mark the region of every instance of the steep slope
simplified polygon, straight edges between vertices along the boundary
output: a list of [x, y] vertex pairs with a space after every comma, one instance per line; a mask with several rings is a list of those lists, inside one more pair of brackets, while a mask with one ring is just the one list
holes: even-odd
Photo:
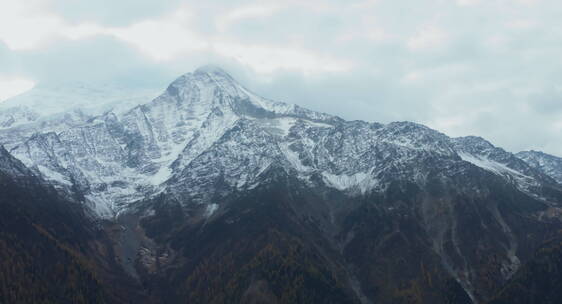
[[0, 303], [124, 303], [138, 299], [140, 288], [130, 281], [127, 277], [112, 260], [111, 245], [91, 219], [84, 214], [81, 206], [61, 198], [55, 190], [34, 176], [32, 172], [0, 146], [0, 205], [2, 209], [0, 216]]
[[562, 184], [562, 158], [551, 155], [538, 151], [524, 151], [516, 154], [516, 156], [528, 163], [529, 165], [554, 179], [559, 183]]
[[[473, 149], [479, 146], [474, 142], [453, 139], [423, 126], [405, 122], [385, 125], [343, 121], [336, 117], [306, 110], [297, 106], [267, 100], [257, 96], [241, 86], [222, 70], [214, 68], [202, 68], [193, 73], [186, 74], [174, 81], [162, 95], [151, 102], [133, 109], [121, 115], [111, 112], [65, 128], [59, 132], [43, 132], [30, 136], [13, 148], [12, 152], [26, 164], [59, 186], [84, 197], [85, 202], [102, 217], [111, 217], [139, 199], [165, 191], [185, 195], [198, 202], [208, 203], [208, 197], [213, 190], [213, 185], [217, 178], [225, 178], [230, 188], [242, 189], [250, 187], [259, 181], [259, 173], [273, 163], [292, 170], [307, 183], [311, 176], [319, 175], [324, 182], [341, 191], [362, 192], [384, 189], [394, 177], [402, 175], [423, 183], [425, 171], [415, 165], [427, 157], [441, 157], [443, 161], [478, 160], [483, 154]], [[503, 150], [491, 155], [497, 158], [495, 171], [514, 181], [524, 190], [541, 197], [540, 183], [553, 181]], [[213, 172], [200, 172], [210, 169], [206, 164], [215, 161], [214, 153], [228, 168], [212, 166]], [[250, 152], [257, 156], [250, 165], [238, 163]], [[252, 142], [256, 136], [262, 139], [261, 143]], [[229, 133], [236, 134], [227, 142]], [[247, 138], [246, 144], [239, 142]]]
[[[238, 192], [234, 195], [213, 197], [214, 208], [199, 204], [188, 204], [184, 208], [186, 201], [164, 193], [157, 199], [144, 204], [151, 212], [140, 210], [140, 225], [156, 243], [143, 244], [138, 266], [147, 273], [145, 279], [156, 284], [152, 289], [175, 298], [191, 297], [218, 303], [225, 299], [241, 301], [240, 295], [252, 289], [253, 284], [265, 284], [276, 297], [285, 297], [286, 289], [276, 289], [272, 287], [292, 289], [289, 279], [267, 275], [279, 271], [269, 256], [254, 269], [252, 260], [265, 248], [290, 245], [277, 243], [280, 234], [285, 241], [295, 237], [299, 243], [307, 244], [305, 252], [320, 256], [320, 272], [338, 278], [339, 292], [354, 293], [355, 301], [385, 303], [468, 303], [489, 298], [517, 269], [543, 240], [561, 227], [558, 219], [539, 220], [537, 214], [547, 209], [546, 205], [518, 190], [499, 176], [464, 162], [450, 168], [434, 167], [423, 187], [405, 179], [396, 178], [383, 193], [360, 196], [350, 196], [326, 185], [310, 187], [279, 168], [270, 168], [263, 173], [263, 182], [254, 188]], [[202, 290], [200, 286], [208, 286], [210, 278], [214, 287]], [[183, 289], [181, 284], [190, 284], [194, 288]], [[275, 237], [267, 234], [271, 230], [275, 231]], [[224, 184], [215, 184], [220, 190]], [[189, 283], [179, 278], [189, 278]], [[320, 290], [324, 293], [334, 289]], [[182, 289], [183, 294], [174, 294]], [[280, 303], [291, 303], [285, 299]]]
[[11, 108], [8, 108], [0, 111], [0, 128], [7, 128], [14, 127], [18, 125], [29, 123], [36, 121], [39, 117], [38, 113], [25, 106], [18, 105]]
[[534, 250], [561, 227], [562, 187], [551, 177], [512, 154], [478, 137], [452, 138], [411, 121], [385, 124], [351, 121], [258, 97], [242, 86], [221, 69], [206, 67], [179, 77], [157, 99], [121, 113], [107, 112], [53, 131], [50, 129], [11, 142], [12, 153], [69, 197], [82, 202], [99, 217], [115, 221], [127, 229], [115, 232], [124, 270], [147, 286], [152, 300], [174, 302], [184, 299], [204, 303], [242, 302], [461, 303], [487, 301], [532, 255]]
[[493, 145], [482, 138], [473, 136], [452, 139], [455, 143], [459, 156], [464, 160], [493, 173], [502, 176], [509, 182], [513, 184], [522, 191], [536, 198], [544, 201], [548, 204], [549, 200], [556, 200], [556, 194], [552, 198], [552, 191], [557, 192], [560, 184], [554, 178], [540, 169], [517, 156]]
[[40, 84], [29, 91], [0, 103], [0, 140], [5, 146], [9, 150], [35, 133], [45, 133], [50, 131], [58, 133], [71, 127], [83, 124], [94, 117], [109, 111], [120, 113], [130, 110], [134, 106], [148, 102], [158, 95], [158, 91], [151, 89], [136, 88], [136, 89], [112, 85], [95, 85], [76, 82], [74, 83], [48, 84]]
[[559, 303], [562, 296], [562, 231], [560, 231], [558, 236], [545, 244], [539, 248], [529, 262], [520, 269], [499, 293], [490, 303], [493, 304], [514, 304], [523, 303], [527, 304], [544, 303]]
[[86, 203], [102, 217], [111, 217], [131, 203], [161, 190], [158, 186], [172, 176], [172, 163], [177, 160], [180, 166], [185, 166], [194, 158], [205, 151], [241, 118], [273, 117], [278, 116], [330, 121], [338, 121], [335, 117], [306, 110], [297, 106], [274, 102], [255, 96], [239, 85], [228, 75], [220, 70], [201, 69], [192, 74], [187, 74], [179, 78], [159, 97], [152, 102], [135, 108], [121, 115], [110, 112], [89, 120], [85, 123], [71, 126], [59, 132], [44, 132], [33, 135], [14, 147], [11, 152], [46, 178], [62, 187], [83, 195]]
[[[312, 190], [276, 168], [264, 173], [270, 182], [221, 201], [224, 208], [209, 217], [206, 211], [193, 206], [186, 212], [177, 212], [179, 206], [163, 197], [148, 203], [156, 209], [153, 215], [140, 217], [140, 225], [156, 243], [143, 245], [138, 267], [144, 274], [151, 291], [164, 294], [171, 303], [187, 298], [196, 303], [253, 303], [262, 299], [275, 303], [352, 303], [369, 302], [393, 303], [413, 297], [420, 301], [446, 303], [465, 298], [465, 303], [470, 303], [468, 296], [438, 261], [439, 257], [431, 251], [427, 238], [422, 241], [417, 239], [421, 236], [410, 229], [406, 234], [419, 244], [417, 248], [403, 244], [385, 245], [397, 251], [391, 257], [385, 252], [365, 252], [376, 247], [378, 243], [393, 234], [385, 229], [399, 224], [390, 213], [371, 199], [358, 201], [337, 193], [329, 188]], [[426, 281], [427, 273], [420, 273], [419, 262], [410, 260], [416, 249], [433, 274], [432, 285], [412, 296], [408, 282], [414, 280]], [[379, 267], [392, 260], [398, 263], [406, 257], [414, 265], [412, 273], [402, 273], [402, 269], [393, 269], [394, 275], [401, 273], [400, 278], [380, 276], [369, 265]], [[394, 291], [389, 295], [386, 291], [372, 290], [372, 287]], [[371, 244], [366, 248], [360, 247], [359, 242]], [[365, 239], [362, 234], [375, 232]]]

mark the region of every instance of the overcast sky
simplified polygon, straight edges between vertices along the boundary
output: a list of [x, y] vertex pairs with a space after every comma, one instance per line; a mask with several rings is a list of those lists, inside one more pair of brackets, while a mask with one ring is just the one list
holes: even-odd
[[562, 156], [562, 0], [327, 0], [242, 1], [118, 0], [0, 0], [0, 100], [40, 83], [76, 81], [96, 83], [112, 83], [135, 87], [164, 87], [176, 77], [205, 64], [220, 65], [247, 87], [268, 98], [293, 103], [346, 118], [382, 122], [409, 120], [425, 124], [452, 136], [479, 135], [512, 152], [528, 149], [540, 150]]

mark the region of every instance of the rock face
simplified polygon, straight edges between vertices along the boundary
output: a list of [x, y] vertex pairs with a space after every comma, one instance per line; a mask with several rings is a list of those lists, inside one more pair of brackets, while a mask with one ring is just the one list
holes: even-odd
[[557, 181], [558, 183], [562, 184], [562, 158], [551, 155], [538, 151], [524, 151], [516, 154], [516, 156], [523, 160], [527, 163], [532, 167], [551, 177]]
[[19, 161], [10, 155], [4, 148], [0, 146], [0, 230], [0, 303], [128, 303], [142, 298], [137, 284], [126, 276], [115, 259], [109, 239], [90, 217], [85, 214], [82, 206], [63, 197], [47, 183], [36, 176]]
[[[261, 182], [260, 177], [268, 168], [279, 167], [311, 185], [324, 184], [341, 191], [356, 194], [384, 191], [396, 179], [408, 180], [422, 186], [435, 160], [439, 166], [467, 162], [505, 177], [526, 192], [537, 195], [541, 183], [554, 183], [546, 175], [510, 154], [479, 138], [464, 138], [452, 139], [438, 132], [414, 123], [400, 122], [384, 125], [357, 121], [349, 122], [334, 116], [310, 111], [296, 106], [268, 100], [255, 95], [240, 85], [221, 69], [206, 67], [176, 79], [164, 93], [153, 101], [119, 113], [109, 111], [97, 116], [86, 114], [79, 108], [44, 122], [39, 130], [35, 124], [7, 128], [3, 133], [3, 143], [11, 147], [11, 153], [60, 187], [78, 192], [99, 216], [110, 218], [141, 199], [165, 192], [195, 203], [209, 204], [215, 194], [251, 189]], [[219, 190], [215, 185], [220, 180], [224, 185]]]
[[539, 248], [528, 263], [519, 269], [513, 277], [490, 303], [495, 304], [524, 304], [555, 303], [559, 302], [562, 295], [562, 289], [559, 288], [562, 286], [562, 230], [557, 237], [550, 240]]
[[48, 181], [68, 197], [82, 202], [98, 218], [120, 222], [128, 227], [130, 242], [122, 242], [136, 263], [128, 272], [142, 281], [154, 298], [174, 303], [186, 298], [195, 303], [251, 302], [394, 303], [466, 303], [487, 301], [532, 255], [534, 250], [561, 227], [562, 186], [557, 182], [558, 167], [548, 171], [520, 155], [511, 154], [479, 137], [452, 138], [422, 125], [409, 122], [383, 124], [352, 121], [259, 97], [218, 68], [206, 67], [179, 77], [156, 99], [128, 110], [81, 116], [79, 110], [40, 122], [46, 126], [41, 132], [36, 122], [8, 125], [0, 134], [0, 138], [25, 165]]

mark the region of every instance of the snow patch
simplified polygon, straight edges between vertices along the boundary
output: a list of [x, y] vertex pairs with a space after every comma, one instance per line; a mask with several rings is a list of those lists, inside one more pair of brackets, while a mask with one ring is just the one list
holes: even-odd
[[276, 127], [280, 130], [282, 131], [283, 136], [287, 136], [288, 135], [291, 128], [292, 127], [293, 127], [296, 122], [296, 119], [292, 118], [280, 118], [275, 120], [277, 123]]
[[332, 128], [335, 126], [325, 123], [317, 122], [306, 120], [304, 120], [308, 125], [321, 128]]
[[219, 205], [215, 203], [211, 203], [213, 204], [208, 204], [204, 213], [204, 216], [208, 218], [212, 216], [218, 209]]
[[508, 167], [504, 164], [494, 161], [482, 156], [477, 156], [463, 152], [460, 152], [459, 155], [463, 161], [469, 162], [479, 167], [495, 174], [499, 175], [503, 177], [508, 176], [512, 178], [515, 182], [516, 186], [522, 191], [534, 197], [539, 197], [531, 191], [532, 187], [538, 186], [538, 182], [532, 177], [522, 174], [522, 173]]
[[172, 169], [166, 166], [165, 167], [161, 167], [154, 175], [149, 178], [149, 183], [153, 185], [159, 185], [163, 183], [169, 179], [171, 177], [172, 173]]
[[481, 168], [499, 175], [507, 174], [520, 176], [527, 177], [519, 172], [512, 169], [503, 164], [497, 162], [484, 157], [481, 157], [466, 153], [460, 151], [459, 155], [463, 161], [469, 162]]
[[303, 165], [301, 161], [298, 153], [290, 149], [289, 144], [287, 143], [279, 143], [278, 146], [289, 162], [298, 172], [308, 172], [313, 170], [313, 168]]
[[68, 180], [67, 180], [65, 176], [44, 166], [40, 165], [36, 166], [44, 178], [48, 180], [57, 182], [57, 183], [69, 186], [72, 186], [72, 183]]
[[362, 194], [363, 194], [372, 189], [378, 184], [376, 180], [370, 174], [363, 172], [359, 172], [352, 175], [344, 175], [346, 174], [337, 175], [331, 174], [327, 172], [322, 172], [322, 176], [325, 183], [329, 186], [336, 189], [341, 191], [352, 190], [358, 190]]
[[109, 218], [113, 217], [114, 213], [111, 208], [111, 204], [102, 198], [102, 197], [90, 194], [86, 195], [85, 194], [86, 201], [90, 203], [92, 209], [96, 214], [102, 218]]

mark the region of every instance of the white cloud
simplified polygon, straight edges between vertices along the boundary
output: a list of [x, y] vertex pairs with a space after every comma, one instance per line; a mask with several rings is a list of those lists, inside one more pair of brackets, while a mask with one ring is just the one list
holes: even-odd
[[35, 82], [31, 80], [24, 78], [9, 78], [0, 78], [0, 102], [4, 101], [10, 98], [23, 93], [33, 88]]
[[[187, 72], [202, 63], [222, 63], [245, 78], [252, 88], [266, 96], [297, 103], [348, 118], [385, 122], [393, 120], [413, 120], [426, 123], [452, 135], [482, 134], [495, 143], [513, 151], [526, 148], [542, 149], [562, 155], [561, 134], [562, 107], [557, 106], [562, 98], [560, 90], [550, 90], [562, 76], [562, 66], [558, 59], [562, 49], [562, 2], [554, 0], [445, 0], [409, 1], [354, 0], [346, 1], [299, 0], [190, 1], [185, 5], [186, 1], [124, 0], [113, 6], [110, 0], [95, 2], [68, 0], [0, 0], [0, 73], [4, 75], [28, 75], [34, 79], [81, 78], [96, 73], [95, 77], [120, 80], [137, 70], [136, 79], [151, 77], [165, 83], [176, 74]], [[139, 10], [127, 12], [137, 2]]]
[[229, 42], [217, 42], [213, 44], [213, 50], [222, 56], [235, 59], [244, 65], [251, 67], [255, 72], [268, 74], [280, 70], [296, 70], [308, 74], [322, 72], [332, 72], [345, 71], [352, 68], [352, 63], [348, 61], [340, 60], [296, 47], [265, 46], [261, 45], [248, 45]]
[[481, 0], [456, 0], [457, 4], [461, 6], [469, 6], [476, 5], [481, 3]]
[[417, 32], [415, 35], [408, 39], [407, 45], [410, 50], [424, 50], [437, 49], [445, 45], [447, 41], [448, 37], [446, 31], [436, 26], [426, 26]]
[[0, 2], [0, 41], [3, 41], [10, 48], [14, 50], [28, 50], [48, 41], [63, 26], [61, 20], [54, 15], [40, 9], [44, 1], [34, 0], [22, 1], [10, 0]]
[[509, 6], [513, 6], [513, 4], [529, 5], [533, 5], [537, 4], [542, 0], [490, 0], [486, 1], [478, 0], [457, 0], [456, 3], [460, 6], [473, 6], [478, 5], [483, 3], [499, 3], [503, 5]]
[[[143, 53], [157, 61], [170, 61], [199, 51], [214, 52], [227, 58], [235, 59], [259, 73], [271, 73], [277, 70], [298, 70], [305, 73], [348, 70], [351, 66], [350, 62], [325, 55], [300, 47], [278, 46], [255, 44], [248, 45], [231, 41], [217, 35], [208, 35], [204, 36], [193, 31], [190, 21], [195, 17], [189, 7], [185, 6], [179, 8], [170, 14], [120, 27], [108, 27], [92, 23], [87, 23], [74, 25], [66, 23], [54, 15], [45, 12], [41, 14], [34, 11], [31, 6], [36, 0], [10, 5], [7, 9], [15, 9], [15, 14], [9, 19], [2, 21], [0, 28], [0, 40], [4, 40], [11, 49], [18, 50], [40, 48], [42, 42], [51, 40], [57, 37], [75, 40], [84, 39], [95, 36], [111, 36], [131, 44]], [[281, 6], [271, 5], [253, 5], [239, 8], [217, 18], [218, 26], [224, 28], [234, 23], [247, 18], [264, 17], [274, 13]]]
[[109, 34], [132, 44], [151, 57], [157, 60], [169, 60], [183, 53], [203, 50], [208, 48], [208, 42], [197, 34], [189, 30], [189, 21], [192, 15], [187, 8], [183, 8], [171, 15], [160, 19], [143, 21], [124, 28], [111, 28], [104, 31], [105, 34]]
[[260, 2], [260, 3], [249, 6], [244, 6], [233, 10], [229, 12], [224, 15], [217, 18], [217, 26], [220, 31], [226, 31], [229, 27], [235, 23], [245, 19], [258, 18], [262, 18], [270, 16], [282, 8], [279, 4], [265, 3]]
[[355, 9], [361, 9], [370, 8], [374, 6], [380, 2], [380, 0], [365, 0], [357, 3], [352, 4], [351, 7]]
[[541, 2], [541, 0], [516, 0], [516, 2], [521, 4], [528, 5], [535, 5]]
[[178, 9], [172, 14], [159, 18], [137, 22], [125, 27], [104, 27], [94, 24], [83, 24], [76, 26], [72, 26], [68, 25], [60, 29], [59, 34], [70, 39], [82, 39], [88, 37], [99, 35], [113, 36], [134, 46], [151, 58], [158, 61], [164, 61], [173, 59], [181, 54], [208, 49], [208, 42], [197, 34], [189, 30], [190, 26], [189, 22], [192, 18], [192, 14], [186, 6]]
[[506, 26], [513, 29], [520, 30], [532, 29], [538, 26], [536, 21], [535, 20], [523, 19], [517, 19], [507, 22]]

